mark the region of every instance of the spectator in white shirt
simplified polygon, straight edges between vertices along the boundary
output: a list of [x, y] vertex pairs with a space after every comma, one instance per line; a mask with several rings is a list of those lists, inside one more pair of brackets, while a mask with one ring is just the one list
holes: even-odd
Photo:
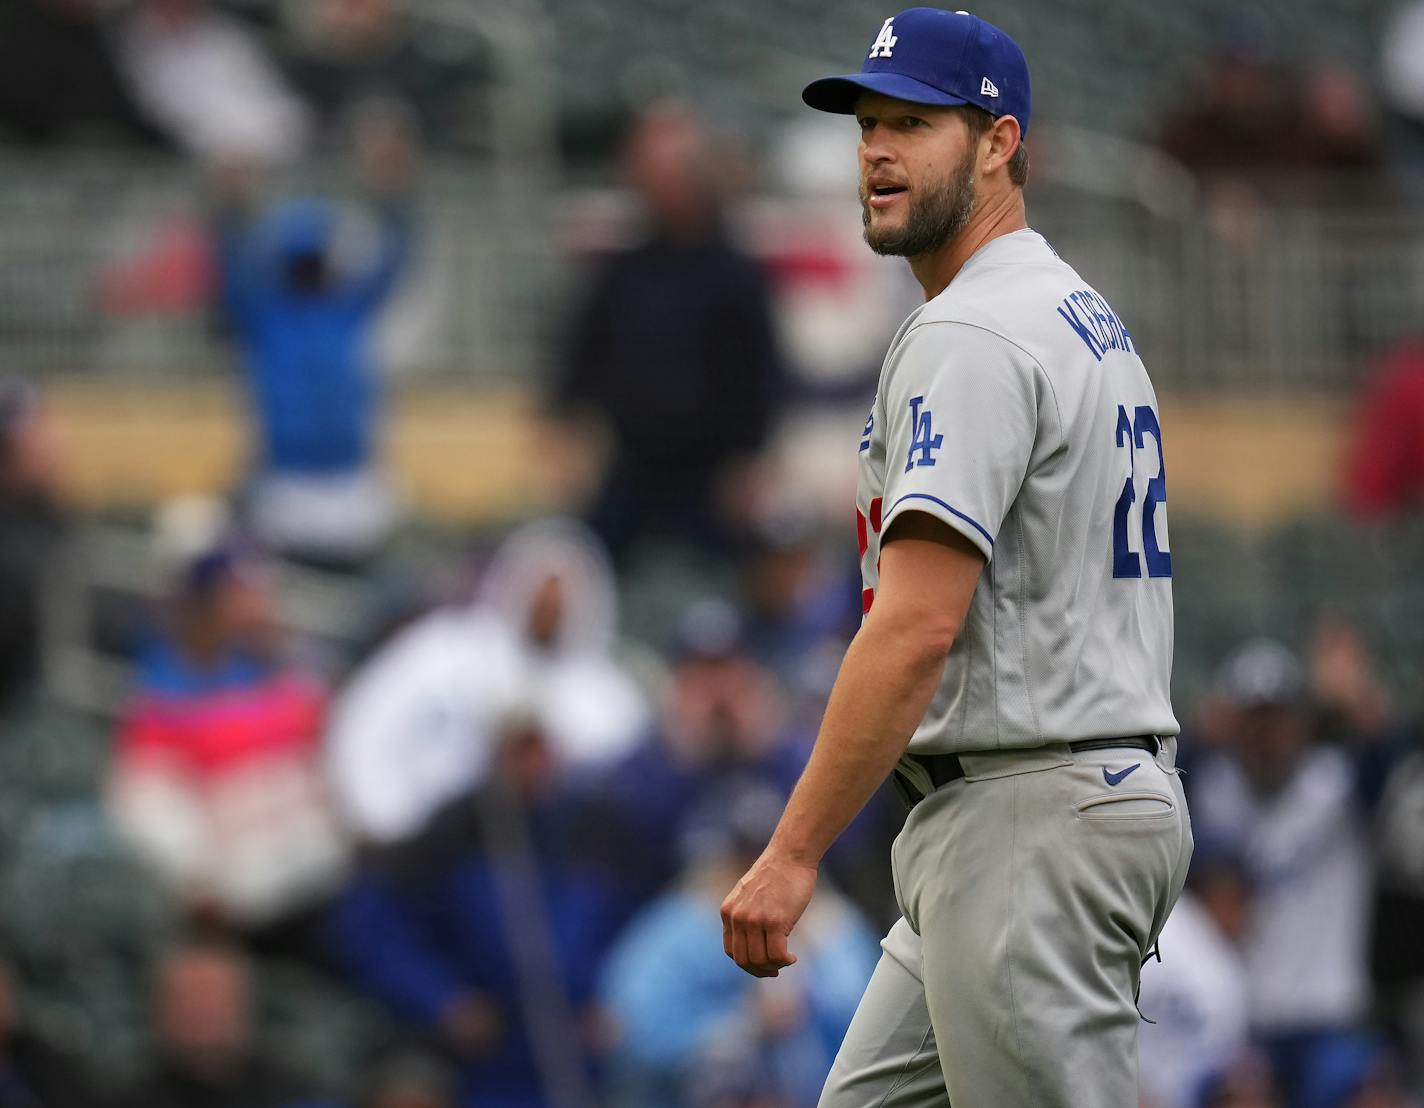
[[1194, 859], [1188, 888], [1176, 905], [1160, 938], [1161, 960], [1149, 960], [1143, 968], [1139, 1008], [1149, 1021], [1139, 1028], [1140, 1086], [1147, 1108], [1196, 1108], [1210, 1080], [1224, 1074], [1249, 1048], [1248, 1002], [1244, 967], [1235, 944], [1248, 918], [1250, 903], [1246, 875], [1231, 857], [1199, 850]]
[[471, 606], [436, 610], [402, 631], [355, 674], [336, 704], [329, 741], [333, 787], [349, 823], [369, 843], [391, 843], [413, 836], [441, 806], [476, 787], [486, 777], [498, 727], [513, 714], [530, 714], [550, 741], [562, 765], [575, 773], [605, 766], [631, 752], [651, 723], [646, 697], [616, 653], [616, 595], [610, 566], [595, 540], [577, 524], [555, 518], [520, 527], [502, 546], [484, 574], [479, 598]]
[[1253, 903], [1241, 938], [1252, 1027], [1270, 1053], [1288, 1108], [1317, 1108], [1331, 1058], [1355, 1048], [1370, 999], [1365, 948], [1373, 879], [1355, 750], [1319, 743], [1308, 706], [1305, 667], [1284, 645], [1265, 639], [1246, 643], [1227, 657], [1219, 673], [1218, 690], [1225, 707], [1225, 744], [1206, 758], [1187, 782], [1197, 840], [1203, 847], [1229, 850], [1242, 858], [1253, 887]]
[[238, 22], [213, 10], [205, 0], [144, 0], [120, 27], [117, 58], [135, 101], [164, 134], [181, 149], [206, 164], [241, 162], [264, 164], [291, 162], [307, 149], [312, 125], [309, 110], [289, 87], [254, 35]]

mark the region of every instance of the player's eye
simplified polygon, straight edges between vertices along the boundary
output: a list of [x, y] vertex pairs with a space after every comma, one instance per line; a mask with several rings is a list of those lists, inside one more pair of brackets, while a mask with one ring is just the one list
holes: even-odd
[[870, 131], [875, 126], [876, 120], [872, 117], [860, 117], [857, 121], [862, 132], [863, 133]]
[[925, 121], [918, 117], [907, 116], [902, 118], [901, 123], [902, 128], [907, 129], [914, 129], [925, 125]]

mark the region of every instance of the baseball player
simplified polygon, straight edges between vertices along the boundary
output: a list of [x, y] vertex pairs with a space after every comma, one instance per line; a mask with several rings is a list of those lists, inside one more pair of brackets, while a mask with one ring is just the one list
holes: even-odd
[[773, 976], [796, 961], [787, 939], [812, 894], [822, 854], [890, 772], [911, 808], [891, 858], [901, 917], [883, 941], [883, 954], [827, 1081], [822, 1108], [882, 1108], [951, 1103], [954, 1108], [1135, 1108], [1138, 975], [1182, 887], [1192, 842], [1175, 766], [1176, 723], [1169, 699], [1173, 625], [1163, 435], [1155, 394], [1126, 323], [1025, 221], [1023, 136], [1030, 122], [1030, 81], [1023, 53], [1004, 32], [967, 13], [915, 8], [883, 20], [859, 73], [812, 82], [802, 94], [810, 107], [856, 116], [865, 238], [874, 251], [906, 257], [926, 296], [893, 339], [859, 445], [858, 520], [865, 620], [845, 656], [811, 758], [767, 848], [722, 904], [725, 952], [752, 975]]

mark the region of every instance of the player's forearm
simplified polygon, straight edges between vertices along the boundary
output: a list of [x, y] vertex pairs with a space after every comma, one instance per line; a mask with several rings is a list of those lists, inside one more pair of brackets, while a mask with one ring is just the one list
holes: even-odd
[[768, 849], [799, 862], [816, 864], [892, 770], [929, 705], [942, 676], [950, 639], [927, 632], [921, 612], [884, 610], [877, 604], [849, 647], [834, 686], [811, 758], [789, 802]]

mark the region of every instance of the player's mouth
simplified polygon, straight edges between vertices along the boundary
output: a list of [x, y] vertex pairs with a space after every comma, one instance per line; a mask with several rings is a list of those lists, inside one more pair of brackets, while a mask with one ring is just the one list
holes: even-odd
[[907, 186], [891, 182], [873, 182], [868, 182], [864, 192], [865, 203], [870, 207], [877, 210], [883, 210], [890, 207], [898, 201], [900, 197], [908, 192]]

